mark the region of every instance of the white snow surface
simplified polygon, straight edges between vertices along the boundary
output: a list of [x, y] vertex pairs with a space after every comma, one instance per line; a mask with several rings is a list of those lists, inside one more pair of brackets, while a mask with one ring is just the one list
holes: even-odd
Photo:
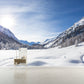
[[76, 26], [80, 25], [84, 25], [84, 16], [82, 19], [75, 23]]
[[1, 32], [8, 36], [9, 37], [13, 38], [13, 39], [18, 41], [18, 40], [12, 32], [8, 29], [1, 26], [0, 27], [0, 32]]
[[[84, 42], [82, 43], [81, 43], [77, 46], [79, 47], [75, 47], [74, 45], [69, 47], [63, 48], [59, 48], [57, 47], [49, 49], [45, 49], [41, 50], [43, 49], [33, 50], [28, 50], [27, 57], [27, 62], [26, 66], [84, 66], [84, 63], [82, 62], [82, 58], [84, 55]], [[0, 50], [0, 66], [8, 66], [12, 67], [16, 66], [14, 64], [14, 58], [16, 58], [16, 50]], [[25, 66], [22, 64], [17, 65], [18, 67], [21, 66]]]

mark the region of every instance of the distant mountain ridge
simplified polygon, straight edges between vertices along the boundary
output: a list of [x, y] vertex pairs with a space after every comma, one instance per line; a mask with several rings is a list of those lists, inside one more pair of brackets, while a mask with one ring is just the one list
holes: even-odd
[[40, 42], [29, 42], [24, 40], [20, 40], [21, 43], [23, 44], [30, 45], [30, 46], [34, 44], [40, 44]]

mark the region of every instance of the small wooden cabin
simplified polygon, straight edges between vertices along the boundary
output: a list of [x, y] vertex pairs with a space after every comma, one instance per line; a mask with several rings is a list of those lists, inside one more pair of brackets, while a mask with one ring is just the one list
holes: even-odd
[[[15, 66], [17, 64], [23, 63], [26, 64], [27, 62], [27, 48], [20, 48], [18, 53], [17, 52], [16, 52], [16, 59], [15, 57], [14, 62]], [[18, 54], [19, 54], [18, 56], [17, 54]]]

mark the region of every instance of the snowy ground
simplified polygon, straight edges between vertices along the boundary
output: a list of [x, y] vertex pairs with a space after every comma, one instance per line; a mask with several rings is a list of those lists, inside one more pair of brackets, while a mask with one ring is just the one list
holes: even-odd
[[[27, 61], [27, 65], [25, 66], [83, 66], [84, 64], [82, 61], [82, 57], [84, 56], [84, 43], [82, 43], [78, 45], [78, 47], [73, 46], [75, 45], [69, 47], [63, 48], [56, 48], [58, 47], [49, 49], [37, 50], [28, 50]], [[14, 50], [0, 50], [0, 66], [14, 66], [14, 58], [16, 58], [16, 51]], [[23, 65], [19, 65], [17, 66], [21, 66]]]

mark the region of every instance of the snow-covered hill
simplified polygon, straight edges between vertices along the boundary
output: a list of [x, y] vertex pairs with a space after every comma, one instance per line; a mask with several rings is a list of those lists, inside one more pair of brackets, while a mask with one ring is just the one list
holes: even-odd
[[[30, 43], [31, 45], [25, 44], [28, 43], [28, 42], [24, 41], [25, 42], [27, 43], [25, 43], [23, 43], [23, 41], [22, 41], [21, 41], [15, 37], [15, 35], [8, 29], [1, 26], [0, 27], [0, 49], [8, 49], [6, 50], [11, 49], [19, 49], [21, 47], [25, 47], [29, 49], [40, 49], [45, 48], [43, 46], [39, 44], [35, 44], [34, 42]], [[32, 45], [33, 43], [35, 45]]]
[[13, 38], [13, 39], [18, 41], [18, 40], [15, 36], [9, 29], [5, 28], [2, 26], [0, 26], [0, 32], [4, 33], [6, 35], [11, 38]]
[[[61, 48], [56, 47], [54, 48], [39, 50], [41, 49], [37, 50], [39, 49], [35, 50], [37, 49], [33, 50], [35, 49], [31, 50], [28, 50], [27, 61], [27, 66], [84, 66], [84, 64], [82, 60], [82, 59], [84, 55], [84, 42], [79, 44], [78, 43], [78, 47], [73, 46], [75, 45], [69, 47]], [[14, 50], [0, 50], [0, 66], [8, 66], [13, 67], [14, 65], [14, 58], [16, 58], [16, 51]], [[17, 50], [17, 55], [19, 55], [18, 51]], [[17, 65], [20, 66], [25, 66], [23, 65]]]
[[29, 48], [28, 44], [27, 46], [26, 46], [20, 43], [19, 41], [15, 36], [9, 29], [5, 28], [2, 26], [0, 26], [0, 49], [17, 49], [21, 47], [25, 47]]
[[75, 44], [75, 42], [77, 39], [79, 43], [84, 41], [84, 16], [82, 19], [77, 22], [65, 31], [61, 33], [53, 39], [50, 40], [43, 44], [44, 46], [49, 48], [59, 46], [59, 44], [62, 48], [63, 47], [69, 46]]

